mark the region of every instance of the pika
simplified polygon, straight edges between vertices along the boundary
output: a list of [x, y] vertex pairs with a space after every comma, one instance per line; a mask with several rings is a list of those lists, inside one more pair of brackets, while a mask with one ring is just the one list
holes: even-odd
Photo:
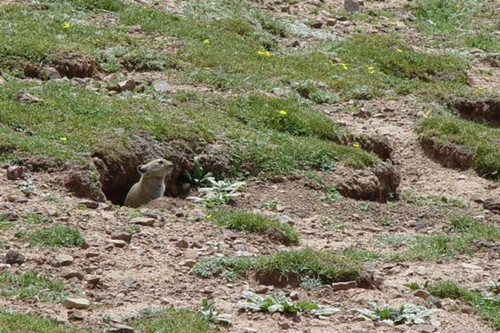
[[123, 205], [135, 208], [147, 203], [152, 200], [162, 197], [165, 191], [165, 180], [166, 176], [171, 174], [174, 165], [171, 162], [164, 159], [156, 159], [148, 163], [137, 167], [137, 171], [141, 176], [140, 181], [134, 184], [129, 191]]

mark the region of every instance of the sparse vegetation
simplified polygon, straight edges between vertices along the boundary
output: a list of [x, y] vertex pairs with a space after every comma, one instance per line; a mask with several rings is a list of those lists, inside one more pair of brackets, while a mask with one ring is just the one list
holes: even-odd
[[45, 302], [56, 302], [61, 300], [64, 296], [63, 290], [64, 286], [63, 282], [58, 280], [52, 279], [34, 271], [27, 271], [29, 272], [18, 274], [5, 271], [0, 272], [0, 295], [3, 297], [17, 297], [21, 299], [31, 299], [35, 297]]
[[137, 331], [142, 332], [174, 333], [189, 333], [194, 332], [207, 333], [213, 331], [209, 321], [205, 319], [202, 313], [186, 309], [167, 309], [161, 312], [163, 313], [153, 315], [149, 318], [143, 318], [133, 321], [131, 324]]
[[426, 236], [404, 237], [400, 239], [386, 240], [382, 240], [387, 244], [395, 244], [399, 245], [404, 244], [408, 247], [404, 250], [390, 255], [388, 259], [392, 261], [399, 261], [403, 260], [420, 261], [448, 260], [457, 255], [465, 254], [470, 255], [482, 247], [481, 241], [500, 242], [500, 228], [494, 225], [488, 224], [466, 217], [455, 217], [451, 219], [451, 224], [448, 229], [453, 232], [450, 234], [438, 234]]
[[218, 224], [229, 229], [246, 232], [253, 232], [264, 233], [268, 232], [272, 229], [276, 229], [283, 233], [287, 243], [293, 244], [298, 242], [299, 238], [297, 231], [295, 231], [293, 227], [282, 223], [277, 220], [260, 215], [250, 213], [243, 211], [220, 211], [212, 213], [211, 219]]
[[471, 310], [482, 318], [489, 321], [495, 329], [500, 329], [500, 318], [497, 316], [500, 311], [500, 297], [497, 295], [489, 296], [485, 296], [479, 292], [475, 291], [472, 291], [462, 287], [456, 283], [451, 281], [446, 281], [442, 282], [438, 282], [427, 287], [428, 291], [435, 297], [457, 299], [468, 303], [472, 305]]
[[386, 321], [392, 324], [414, 324], [424, 323], [426, 318], [436, 311], [435, 309], [428, 309], [424, 307], [413, 304], [405, 304], [398, 308], [394, 308], [388, 305], [382, 306], [378, 306], [375, 302], [369, 303], [370, 309], [355, 309], [361, 318], [374, 321]]
[[46, 317], [20, 313], [4, 310], [0, 310], [0, 333], [23, 333], [27, 332], [38, 333], [90, 333], [91, 331], [61, 324], [58, 320]]
[[84, 241], [84, 239], [80, 233], [79, 230], [74, 228], [60, 225], [55, 225], [55, 226], [37, 229], [30, 231], [22, 231], [17, 234], [18, 237], [29, 241], [31, 246], [60, 247], [73, 247], [80, 246]]
[[225, 274], [229, 272], [236, 274], [247, 274], [251, 271], [256, 271], [260, 274], [276, 274], [283, 277], [303, 281], [312, 278], [316, 278], [322, 281], [322, 284], [343, 281], [350, 281], [358, 279], [364, 262], [374, 260], [378, 258], [376, 254], [349, 249], [335, 252], [331, 251], [316, 251], [305, 249], [304, 250], [286, 251], [279, 251], [272, 254], [254, 258], [223, 258], [203, 259], [197, 262], [193, 269], [194, 274], [206, 277]]
[[474, 168], [480, 176], [496, 180], [500, 180], [500, 146], [497, 141], [500, 136], [500, 129], [491, 127], [474, 122], [461, 119], [455, 116], [449, 115], [438, 116], [423, 118], [420, 124], [420, 136], [424, 138], [433, 137], [444, 144], [451, 143], [464, 147], [470, 150], [474, 153]]
[[294, 303], [282, 293], [275, 295], [267, 295], [263, 297], [247, 290], [248, 291], [243, 291], [243, 295], [247, 298], [247, 301], [241, 301], [237, 303], [238, 308], [254, 311], [268, 312], [272, 313], [277, 312], [294, 314], [300, 312], [305, 312], [319, 316], [328, 316], [340, 312], [340, 309], [330, 307], [318, 306], [315, 302], [307, 301], [299, 301]]

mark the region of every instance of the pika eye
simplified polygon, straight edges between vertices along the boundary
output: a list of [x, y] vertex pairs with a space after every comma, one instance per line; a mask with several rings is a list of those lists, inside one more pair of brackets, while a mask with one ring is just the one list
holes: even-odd
[[159, 164], [162, 165], [165, 163], [163, 161], [159, 161]]

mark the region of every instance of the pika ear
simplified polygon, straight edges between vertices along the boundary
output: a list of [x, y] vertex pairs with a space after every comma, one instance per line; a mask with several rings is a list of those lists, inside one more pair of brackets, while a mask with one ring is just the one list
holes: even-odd
[[145, 174], [147, 170], [147, 168], [143, 165], [139, 165], [137, 168], [137, 172], [140, 174]]

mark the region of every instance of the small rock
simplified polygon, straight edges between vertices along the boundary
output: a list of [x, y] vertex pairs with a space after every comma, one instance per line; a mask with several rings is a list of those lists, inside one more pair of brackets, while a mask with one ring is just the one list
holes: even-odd
[[79, 280], [83, 280], [84, 276], [82, 273], [75, 271], [69, 271], [61, 274], [62, 277], [66, 279], [77, 278]]
[[192, 267], [196, 264], [196, 260], [192, 259], [187, 259], [182, 261], [178, 264], [181, 266]]
[[282, 317], [280, 313], [279, 312], [275, 312], [271, 315], [272, 319], [277, 320], [278, 320]]
[[136, 87], [136, 83], [135, 80], [131, 79], [128, 79], [128, 80], [120, 82], [117, 85], [119, 91], [132, 90]]
[[357, 286], [357, 282], [355, 281], [349, 281], [347, 282], [341, 282], [333, 283], [331, 284], [333, 291], [346, 290], [354, 288], [358, 287]]
[[0, 85], [4, 85], [5, 83], [5, 81], [3, 77], [1, 75], [0, 78]]
[[59, 79], [61, 78], [61, 74], [58, 72], [56, 68], [48, 66], [45, 66], [41, 68], [38, 73], [38, 79], [43, 80]]
[[127, 287], [129, 287], [133, 285], [136, 281], [137, 280], [133, 277], [129, 276], [130, 277], [126, 277], [123, 281], [123, 284]]
[[487, 210], [489, 210], [496, 214], [500, 214], [500, 200], [497, 199], [497, 200], [490, 198], [486, 199], [485, 199], [483, 203], [483, 208]]
[[329, 18], [325, 20], [325, 24], [328, 26], [335, 26], [337, 22], [338, 21], [333, 18]]
[[169, 93], [173, 91], [173, 87], [169, 85], [164, 81], [158, 80], [159, 81], [154, 81], [152, 84], [153, 88], [155, 91], [160, 93], [169, 92]]
[[291, 291], [289, 295], [292, 300], [298, 300], [300, 295], [300, 293], [296, 291]]
[[12, 212], [6, 211], [8, 212], [0, 212], [0, 221], [14, 221], [18, 219], [18, 215]]
[[134, 333], [134, 329], [133, 328], [126, 325], [121, 324], [117, 324], [107, 330], [107, 332], [112, 333]]
[[229, 230], [224, 230], [223, 232], [225, 240], [226, 239], [228, 239], [233, 240], [237, 238], [237, 235], [233, 232]]
[[258, 333], [258, 330], [253, 328], [248, 327], [244, 327], [246, 328], [243, 328], [243, 332], [246, 333]]
[[437, 328], [439, 328], [441, 326], [441, 322], [439, 320], [435, 319], [431, 319], [430, 321], [431, 325]]
[[68, 298], [64, 300], [63, 299], [62, 304], [63, 306], [68, 309], [85, 309], [89, 308], [90, 304], [90, 301], [86, 299], [82, 298]]
[[86, 252], [85, 255], [86, 258], [91, 258], [98, 257], [100, 254], [100, 252]]
[[475, 265], [466, 263], [462, 263], [462, 267], [466, 269], [473, 270], [482, 270], [482, 267]]
[[110, 238], [114, 240], [120, 240], [125, 241], [128, 245], [131, 241], [132, 237], [132, 235], [128, 233], [123, 232], [125, 233], [116, 233], [111, 235]]
[[310, 25], [313, 29], [314, 28], [318, 29], [322, 27], [324, 23], [321, 21], [317, 21], [313, 23]]
[[24, 174], [26, 170], [27, 169], [23, 166], [12, 166], [8, 168], [7, 169], [7, 179], [10, 180], [16, 180], [23, 177]]
[[88, 284], [92, 286], [96, 285], [101, 281], [101, 277], [93, 275], [87, 275], [86, 277], [85, 275], [85, 280]]
[[426, 302], [431, 303], [437, 307], [438, 308], [442, 308], [442, 304], [441, 301], [433, 296], [430, 296], [425, 299]]
[[359, 13], [363, 11], [363, 8], [364, 4], [363, 0], [344, 0], [344, 7], [347, 12], [352, 13]]
[[255, 287], [255, 292], [260, 294], [264, 294], [266, 293], [270, 290], [269, 287], [270, 286], [263, 285], [259, 285], [256, 289]]
[[421, 324], [416, 326], [417, 332], [426, 333], [432, 333], [437, 329], [434, 326], [430, 325], [425, 325]]
[[463, 180], [467, 179], [467, 176], [465, 175], [459, 175], [457, 178], [457, 180]]
[[124, 240], [116, 239], [111, 239], [106, 241], [111, 244], [112, 244], [116, 247], [121, 248], [125, 247], [127, 244]]
[[234, 244], [233, 247], [236, 251], [246, 251], [246, 247], [245, 244], [244, 244], [238, 243], [240, 244]]
[[90, 209], [97, 209], [99, 207], [99, 203], [98, 203], [94, 201], [80, 201], [79, 204], [84, 206]]
[[138, 217], [131, 219], [129, 222], [133, 224], [144, 226], [148, 226], [152, 227], [154, 224], [155, 220], [154, 218], [146, 217]]
[[297, 40], [293, 40], [289, 45], [288, 43], [288, 47], [298, 47], [300, 46], [300, 42]]
[[412, 294], [415, 296], [424, 299], [424, 300], [431, 296], [432, 295], [428, 292], [424, 290], [420, 289], [418, 289]]
[[186, 240], [182, 239], [178, 241], [175, 245], [177, 248], [182, 249], [187, 249], [189, 247], [189, 243]]
[[23, 104], [39, 103], [44, 101], [43, 100], [39, 98], [25, 92], [21, 91], [15, 94], [15, 100]]
[[9, 202], [20, 203], [27, 203], [28, 201], [29, 200], [25, 197], [17, 196], [8, 196], [7, 199]]
[[59, 267], [68, 266], [72, 264], [74, 260], [72, 256], [70, 255], [65, 254], [61, 254], [56, 256], [52, 264], [55, 267]]
[[69, 311], [68, 314], [68, 319], [71, 321], [80, 321], [84, 319], [85, 317], [85, 313], [82, 311], [78, 311], [78, 310], [76, 311]]
[[370, 111], [364, 110], [363, 109], [358, 112], [353, 114], [353, 117], [357, 118], [366, 119], [370, 118], [372, 115], [372, 113]]
[[281, 329], [286, 330], [290, 329], [291, 327], [291, 325], [287, 322], [282, 322], [277, 325], [279, 325]]
[[6, 254], [4, 260], [5, 263], [8, 264], [20, 264], [24, 263], [25, 259], [25, 256], [19, 252], [14, 250], [9, 250]]

